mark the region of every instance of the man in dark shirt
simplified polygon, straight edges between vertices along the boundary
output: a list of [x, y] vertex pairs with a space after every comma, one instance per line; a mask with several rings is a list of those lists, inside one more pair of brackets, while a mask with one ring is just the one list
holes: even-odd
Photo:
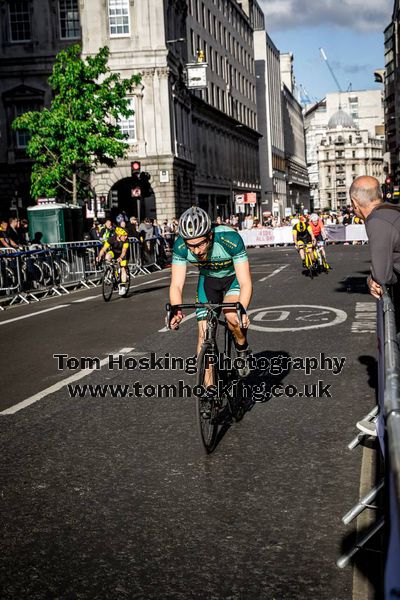
[[10, 217], [12, 218], [9, 218], [9, 224], [7, 230], [7, 235], [9, 239], [17, 245], [19, 244], [19, 240], [18, 225], [18, 219], [14, 217]]
[[383, 203], [381, 187], [377, 179], [370, 176], [360, 176], [355, 179], [350, 188], [350, 195], [355, 215], [364, 219], [369, 241], [371, 261], [371, 273], [367, 281], [371, 295], [378, 299], [382, 294], [382, 285], [396, 284], [397, 278], [396, 274], [400, 274], [400, 208], [393, 205]]
[[8, 227], [8, 223], [6, 220], [2, 219], [0, 225], [0, 247], [3, 248], [7, 248], [14, 249], [18, 248], [18, 245], [12, 240], [10, 238], [7, 232]]

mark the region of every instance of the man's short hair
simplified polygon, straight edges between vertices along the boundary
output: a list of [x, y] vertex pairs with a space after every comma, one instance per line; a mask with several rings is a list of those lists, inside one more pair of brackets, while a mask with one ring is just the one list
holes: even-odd
[[350, 198], [355, 198], [360, 205], [365, 206], [369, 205], [370, 203], [378, 200], [381, 201], [383, 200], [382, 191], [379, 182], [374, 178], [370, 178], [372, 184], [367, 185], [364, 179], [364, 183], [358, 184], [361, 177], [355, 179], [351, 185], [349, 190]]

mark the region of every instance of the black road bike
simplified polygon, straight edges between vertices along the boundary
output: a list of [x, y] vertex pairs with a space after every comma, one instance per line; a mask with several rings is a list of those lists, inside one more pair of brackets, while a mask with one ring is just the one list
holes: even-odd
[[[110, 261], [105, 261], [104, 266], [104, 272], [102, 282], [102, 291], [103, 297], [106, 302], [110, 301], [114, 290], [118, 290], [119, 286], [122, 282], [121, 277], [121, 266], [118, 260], [112, 260]], [[130, 285], [130, 276], [129, 267], [127, 266], [125, 267], [127, 275], [125, 284], [126, 291], [123, 297], [127, 297], [129, 291]]]
[[[225, 321], [219, 318], [219, 313], [222, 308], [235, 308], [241, 327], [242, 325], [242, 316], [246, 311], [240, 303], [223, 303], [219, 304], [207, 303], [191, 303], [193, 304], [166, 305], [167, 315], [166, 324], [170, 329], [170, 322], [177, 310], [205, 308], [207, 311], [205, 337], [197, 358], [196, 395], [196, 415], [198, 430], [201, 442], [206, 453], [210, 454], [215, 448], [232, 420], [241, 421], [245, 412], [244, 404], [237, 390], [239, 378], [234, 362], [236, 350], [232, 334]], [[217, 343], [217, 336], [218, 324], [224, 328], [224, 338], [223, 351], [220, 355]]]

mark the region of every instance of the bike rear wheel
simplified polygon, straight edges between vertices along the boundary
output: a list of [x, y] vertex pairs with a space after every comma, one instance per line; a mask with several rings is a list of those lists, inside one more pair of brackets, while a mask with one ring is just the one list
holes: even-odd
[[112, 266], [106, 266], [103, 277], [102, 284], [102, 291], [103, 297], [106, 302], [110, 301], [113, 293], [114, 285], [114, 270]]
[[[197, 396], [196, 401], [196, 415], [198, 431], [203, 448], [207, 454], [211, 453], [216, 447], [219, 428], [219, 420], [220, 408], [218, 400], [214, 397]], [[207, 356], [214, 354], [208, 344], [204, 343], [201, 349], [197, 361], [197, 372], [196, 385], [201, 386], [205, 389], [211, 385], [218, 385], [218, 373], [215, 365], [211, 366], [206, 370], [206, 364]]]
[[[232, 386], [226, 394], [226, 397], [230, 412], [234, 420], [238, 422], [242, 419], [245, 413], [243, 398], [237, 396], [237, 386]], [[227, 334], [227, 339], [225, 351], [225, 355], [232, 360], [236, 357], [236, 350], [234, 344], [232, 332], [228, 331]], [[226, 383], [230, 383], [239, 381], [239, 376], [236, 370], [233, 369], [226, 373]]]

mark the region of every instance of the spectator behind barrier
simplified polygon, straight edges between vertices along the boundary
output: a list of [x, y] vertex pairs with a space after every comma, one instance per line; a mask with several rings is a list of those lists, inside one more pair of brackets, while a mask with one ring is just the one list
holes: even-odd
[[24, 218], [20, 220], [20, 223], [18, 229], [17, 228], [19, 239], [19, 243], [23, 245], [25, 245], [29, 243], [29, 227], [28, 220]]
[[126, 229], [128, 233], [128, 237], [131, 238], [135, 238], [139, 240], [140, 237], [137, 228], [138, 222], [136, 218], [137, 217], [132, 216], [126, 224]]
[[8, 221], [4, 219], [1, 219], [0, 226], [0, 248], [18, 249], [18, 244], [13, 241], [9, 236], [8, 231]]
[[138, 229], [139, 233], [141, 233], [144, 235], [140, 236], [145, 240], [149, 240], [150, 238], [154, 237], [154, 228], [151, 222], [150, 218], [146, 217], [143, 222], [141, 222]]
[[100, 226], [100, 238], [103, 242], [107, 241], [110, 236], [114, 235], [114, 227], [112, 222], [111, 219], [106, 219], [103, 225]]
[[388, 285], [397, 283], [397, 275], [400, 271], [400, 207], [383, 203], [382, 193], [379, 182], [375, 177], [367, 176], [360, 176], [355, 179], [350, 187], [350, 196], [355, 216], [365, 220], [365, 225], [368, 236], [371, 260], [371, 273], [367, 281], [370, 292], [373, 297], [379, 299], [382, 294], [382, 285]]
[[154, 240], [150, 239], [154, 237], [154, 228], [151, 222], [150, 218], [146, 217], [143, 221], [139, 226], [138, 230], [142, 244], [141, 246], [142, 254], [142, 259], [144, 264], [151, 264], [153, 261]]
[[7, 235], [10, 241], [14, 242], [17, 247], [19, 244], [18, 221], [19, 220], [15, 217], [10, 217], [9, 220], [7, 231]]
[[89, 232], [89, 238], [92, 240], [99, 240], [101, 235], [100, 232], [100, 227], [98, 222], [97, 219], [93, 219], [93, 224]]

